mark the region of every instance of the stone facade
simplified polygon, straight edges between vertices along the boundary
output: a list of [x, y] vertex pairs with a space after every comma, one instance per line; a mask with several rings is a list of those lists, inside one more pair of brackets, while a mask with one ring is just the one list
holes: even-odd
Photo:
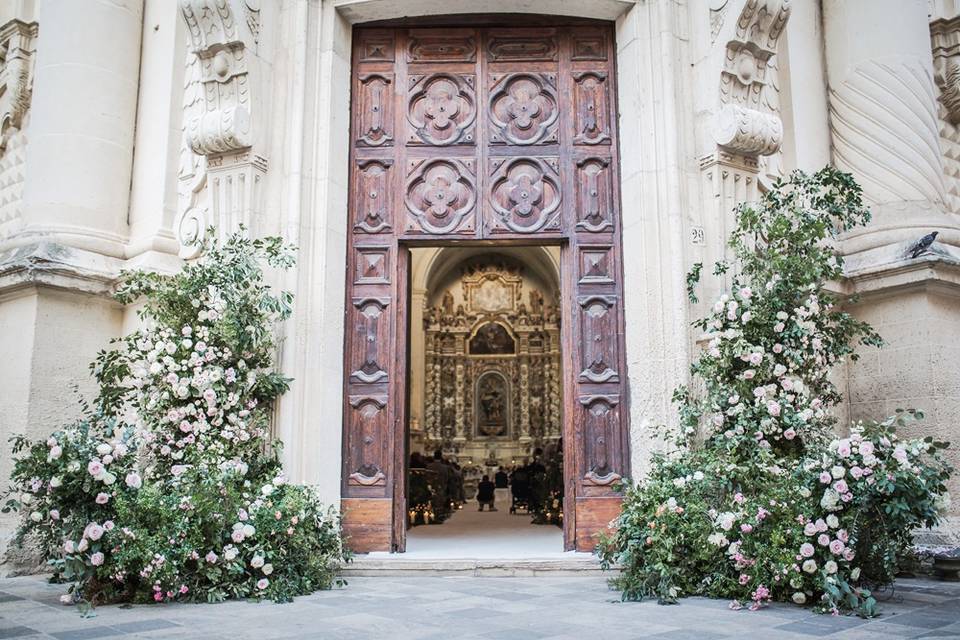
[[[503, 12], [572, 15], [615, 21], [621, 146], [626, 335], [633, 470], [641, 474], [647, 454], [657, 446], [650, 427], [675, 420], [670, 392], [683, 381], [698, 338], [688, 326], [705, 309], [686, 300], [684, 276], [690, 265], [722, 257], [735, 204], [755, 198], [777, 178], [795, 168], [813, 170], [829, 162], [855, 173], [874, 212], [874, 224], [843, 239], [839, 248], [848, 257], [848, 278], [836, 286], [861, 296], [854, 312], [875, 324], [890, 344], [837, 374], [850, 399], [844, 410], [852, 418], [882, 416], [898, 406], [915, 406], [927, 412], [926, 432], [960, 441], [960, 379], [956, 376], [960, 333], [960, 11], [951, 0], [518, 0], [119, 0], [11, 0], [0, 5], [0, 361], [0, 440], [21, 432], [40, 437], [77, 412], [69, 387], [89, 385], [86, 366], [98, 348], [136, 321], [133, 311], [116, 306], [107, 296], [121, 269], [141, 267], [169, 271], [194, 255], [186, 244], [208, 224], [228, 229], [244, 223], [256, 234], [281, 234], [300, 247], [298, 267], [278, 283], [298, 296], [294, 315], [284, 328], [279, 362], [296, 381], [278, 409], [275, 428], [286, 443], [285, 462], [294, 480], [315, 485], [331, 503], [340, 498], [343, 356], [351, 25], [406, 16]], [[909, 245], [933, 229], [941, 232], [928, 254], [908, 259]], [[10, 459], [1, 457], [0, 482], [9, 474]]]

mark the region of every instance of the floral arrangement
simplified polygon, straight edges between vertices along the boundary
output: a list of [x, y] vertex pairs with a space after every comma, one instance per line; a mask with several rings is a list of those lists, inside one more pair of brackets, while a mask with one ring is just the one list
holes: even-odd
[[16, 537], [21, 544], [35, 544], [59, 580], [72, 583], [64, 602], [205, 600], [245, 597], [283, 599], [333, 585], [338, 564], [345, 559], [337, 513], [324, 507], [310, 488], [287, 484], [278, 458], [280, 444], [268, 433], [271, 403], [286, 390], [290, 381], [273, 370], [273, 326], [290, 315], [292, 296], [274, 293], [263, 282], [263, 265], [283, 270], [293, 264], [292, 251], [278, 238], [248, 239], [242, 231], [217, 244], [208, 233], [205, 255], [174, 276], [139, 272], [125, 273], [116, 297], [123, 303], [142, 301], [143, 326], [98, 355], [91, 367], [100, 389], [93, 404], [84, 403], [84, 417], [40, 442], [14, 438], [15, 464], [7, 508], [19, 510], [23, 517]]
[[[694, 324], [704, 331], [705, 348], [690, 370], [703, 389], [695, 394], [683, 386], [674, 395], [680, 411], [680, 429], [666, 434], [674, 449], [654, 457], [649, 478], [626, 489], [623, 513], [598, 549], [605, 566], [622, 565], [623, 572], [611, 581], [627, 600], [652, 596], [665, 603], [693, 593], [733, 599], [734, 606], [758, 607], [773, 599], [814, 604], [822, 611], [874, 614], [877, 606], [871, 590], [893, 581], [899, 556], [910, 547], [912, 529], [937, 524], [947, 495], [945, 483], [952, 471], [940, 454], [947, 444], [926, 440], [899, 441], [896, 431], [923, 417], [919, 411], [901, 411], [887, 421], [852, 424], [842, 438], [831, 408], [843, 398], [830, 378], [831, 368], [845, 359], [857, 360], [857, 344], [878, 347], [883, 343], [873, 329], [838, 308], [838, 299], [823, 286], [842, 277], [842, 259], [834, 254], [830, 241], [838, 233], [869, 221], [859, 188], [849, 175], [827, 167], [813, 175], [797, 172], [765, 194], [760, 203], [740, 206], [730, 242], [738, 271], [730, 276], [731, 290], [718, 299], [708, 316]], [[701, 270], [698, 264], [687, 279], [692, 302]], [[718, 277], [733, 270], [722, 261], [713, 270]]]

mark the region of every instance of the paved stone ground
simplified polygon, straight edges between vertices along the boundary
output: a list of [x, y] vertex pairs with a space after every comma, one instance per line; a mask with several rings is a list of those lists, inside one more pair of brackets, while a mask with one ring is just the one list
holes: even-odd
[[489, 640], [526, 639], [583, 640], [615, 640], [637, 638], [709, 640], [720, 638], [837, 638], [881, 640], [895, 638], [960, 638], [960, 584], [928, 581], [900, 581], [881, 618], [868, 621], [857, 618], [822, 616], [791, 605], [775, 605], [756, 612], [729, 610], [726, 602], [697, 598], [686, 599], [676, 606], [659, 606], [653, 603], [621, 603], [599, 577], [476, 578], [458, 577], [353, 578], [346, 588], [299, 598], [292, 604], [237, 602], [209, 605], [177, 604], [98, 608], [94, 617], [82, 618], [75, 608], [58, 605], [59, 588], [35, 577], [0, 580], [0, 638], [76, 640], [92, 640], [100, 638], [274, 640], [301, 638], [343, 640], [377, 639], [382, 640], [479, 638]]

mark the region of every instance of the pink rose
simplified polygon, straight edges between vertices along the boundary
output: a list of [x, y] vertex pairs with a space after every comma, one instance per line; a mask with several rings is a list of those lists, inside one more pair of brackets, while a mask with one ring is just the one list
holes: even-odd
[[825, 520], [821, 518], [818, 518], [815, 523], [817, 530], [821, 532], [826, 532], [829, 527]]
[[842, 543], [847, 543], [849, 539], [849, 533], [844, 529], [840, 529], [837, 533], [837, 537]]
[[88, 464], [87, 470], [89, 474], [95, 478], [99, 477], [103, 475], [105, 471], [103, 464], [97, 459], [92, 459]]
[[794, 439], [796, 436], [796, 431], [791, 427], [782, 432], [785, 439], [790, 440]]
[[112, 520], [108, 520], [103, 523], [103, 526], [104, 530], [108, 532], [113, 530], [115, 526], [114, 522]]
[[835, 555], [841, 554], [844, 551], [845, 547], [844, 543], [838, 539], [831, 541], [829, 547], [831, 552]]
[[826, 471], [822, 471], [819, 477], [820, 482], [824, 484], [828, 484], [832, 481], [832, 477], [830, 473]]
[[815, 552], [815, 549], [813, 545], [809, 543], [803, 543], [800, 547], [800, 554], [802, 557], [809, 558], [813, 556]]
[[812, 536], [816, 535], [817, 531], [816, 525], [812, 522], [808, 522], [804, 528], [804, 533], [808, 536]]
[[742, 376], [743, 378], [748, 380], [754, 378], [754, 377], [756, 373], [753, 369], [749, 369], [743, 372]]
[[825, 533], [818, 535], [817, 541], [820, 546], [828, 546], [830, 542], [829, 536]]
[[101, 491], [95, 498], [95, 502], [100, 505], [106, 504], [110, 500], [110, 495]]
[[259, 590], [263, 590], [267, 588], [269, 584], [269, 580], [267, 578], [263, 578], [259, 580], [258, 581], [256, 585]]
[[84, 537], [88, 538], [93, 541], [99, 540], [104, 534], [104, 530], [102, 526], [95, 522], [90, 522], [87, 526], [84, 531]]
[[855, 479], [860, 479], [863, 475], [863, 471], [859, 466], [855, 466], [850, 469], [851, 478], [852, 477]]
[[206, 554], [205, 559], [208, 563], [213, 564], [217, 562], [218, 558], [217, 554], [211, 550]]
[[875, 453], [875, 448], [872, 442], [868, 441], [862, 441], [859, 446], [859, 453], [862, 455], [871, 455]]
[[845, 480], [841, 479], [835, 482], [833, 486], [838, 493], [843, 494], [848, 492], [848, 486]]
[[50, 510], [49, 515], [52, 520], [57, 520], [60, 518], [60, 514], [58, 510], [57, 509], [54, 509]]
[[104, 554], [100, 552], [95, 552], [90, 556], [90, 561], [93, 566], [101, 566], [104, 561]]
[[753, 526], [747, 523], [745, 523], [740, 526], [742, 532], [748, 534], [752, 532], [753, 530]]

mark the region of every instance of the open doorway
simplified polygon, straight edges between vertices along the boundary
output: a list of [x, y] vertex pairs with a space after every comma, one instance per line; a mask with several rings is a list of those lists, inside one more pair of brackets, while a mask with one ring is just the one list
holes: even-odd
[[406, 484], [407, 554], [434, 557], [544, 557], [563, 551], [563, 392], [560, 261], [560, 246], [411, 248], [410, 349]]

